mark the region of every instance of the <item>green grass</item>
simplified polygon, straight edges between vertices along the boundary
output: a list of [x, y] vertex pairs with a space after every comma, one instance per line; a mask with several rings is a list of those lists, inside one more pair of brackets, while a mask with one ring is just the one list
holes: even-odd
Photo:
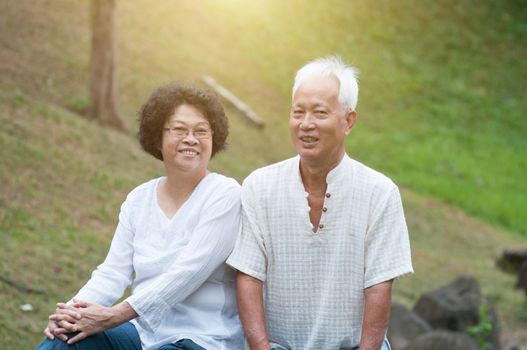
[[[210, 74], [237, 94], [266, 119], [270, 132], [261, 134], [259, 143], [269, 142], [277, 148], [272, 152], [253, 152], [255, 158], [264, 157], [240, 167], [239, 177], [243, 177], [252, 166], [291, 155], [286, 128], [292, 76], [308, 59], [334, 53], [357, 66], [361, 72], [358, 125], [348, 140], [348, 151], [355, 157], [393, 177], [398, 183], [423, 194], [434, 196], [488, 222], [527, 235], [527, 217], [521, 210], [527, 206], [526, 156], [527, 140], [527, 105], [524, 100], [524, 83], [527, 79], [527, 15], [521, 4], [513, 1], [485, 2], [475, 6], [469, 1], [350, 1], [334, 0], [323, 2], [293, 0], [287, 2], [272, 0], [257, 3], [240, 1], [158, 1], [154, 4], [144, 0], [119, 3], [120, 92], [123, 111], [135, 128], [135, 111], [153, 88], [168, 81], [181, 80], [199, 83], [202, 74]], [[87, 71], [89, 46], [88, 3], [54, 1], [53, 11], [39, 11], [28, 1], [0, 5], [7, 14], [3, 30], [14, 35], [0, 37], [3, 60], [17, 60], [14, 68], [9, 70], [5, 78], [33, 96], [39, 96], [77, 112], [85, 112], [87, 104]], [[32, 46], [25, 45], [29, 37]]]
[[[294, 71], [308, 59], [330, 53], [338, 53], [361, 69], [361, 93], [358, 110], [359, 122], [348, 143], [350, 153], [395, 178], [397, 182], [416, 191], [439, 198], [487, 221], [527, 235], [527, 216], [523, 214], [527, 201], [527, 183], [524, 179], [527, 169], [527, 105], [524, 100], [524, 85], [527, 80], [527, 16], [510, 2], [479, 4], [476, 8], [466, 1], [437, 2], [433, 1], [355, 1], [351, 3], [344, 1], [319, 2], [291, 1], [284, 4], [267, 2], [259, 7], [252, 4], [228, 7], [216, 1], [214, 14], [227, 24], [232, 41], [239, 44], [241, 54], [248, 57], [257, 67], [255, 73], [287, 99]], [[285, 106], [281, 112], [284, 120], [287, 114]]]
[[[0, 95], [0, 146], [3, 166], [0, 170], [0, 179], [5, 186], [0, 205], [0, 233], [4, 252], [0, 259], [0, 274], [22, 285], [45, 290], [45, 295], [20, 293], [4, 283], [0, 283], [0, 302], [6, 309], [0, 316], [0, 334], [2, 349], [32, 348], [42, 337], [41, 333], [46, 318], [53, 309], [55, 302], [70, 298], [89, 277], [90, 272], [104, 257], [108, 249], [120, 204], [127, 192], [137, 184], [162, 173], [161, 164], [140, 151], [133, 137], [104, 129], [65, 110], [33, 101], [18, 91]], [[523, 295], [513, 289], [514, 277], [501, 272], [494, 267], [493, 261], [504, 248], [521, 244], [522, 238], [504, 231], [487, 226], [435, 200], [404, 190], [403, 196], [412, 241], [415, 275], [398, 281], [395, 290], [395, 299], [411, 307], [421, 293], [443, 284], [460, 275], [471, 274], [478, 278], [485, 293], [497, 301], [504, 328], [509, 335], [526, 326], [515, 315], [522, 302]], [[249, 171], [227, 152], [214, 160], [213, 168], [232, 175]], [[18, 308], [25, 303], [33, 304], [34, 311], [24, 313]], [[237, 123], [232, 132], [239, 133], [244, 128], [243, 123]]]
[[[252, 127], [227, 105], [231, 124], [230, 147], [212, 161], [211, 168], [241, 180], [255, 168], [293, 155], [287, 128], [291, 82], [294, 72], [309, 59], [335, 52], [360, 69], [359, 121], [347, 143], [349, 154], [395, 179], [402, 187], [411, 238], [416, 275], [397, 282], [395, 297], [410, 306], [422, 292], [437, 287], [464, 273], [478, 277], [486, 294], [497, 300], [505, 336], [527, 341], [523, 333], [526, 323], [516, 316], [524, 296], [511, 288], [515, 277], [498, 272], [492, 263], [505, 247], [524, 245], [527, 232], [526, 130], [527, 124], [523, 85], [527, 77], [527, 12], [515, 1], [473, 3], [468, 1], [328, 1], [272, 0], [261, 2], [207, 0], [199, 2], [163, 0], [155, 1], [119, 1], [120, 99], [122, 110], [135, 130], [135, 113], [154, 87], [177, 79], [201, 84], [201, 75], [209, 74], [233, 91], [262, 116], [267, 126], [261, 131]], [[0, 41], [1, 80], [0, 87], [0, 235], [3, 251], [0, 257], [0, 274], [21, 284], [46, 290], [46, 295], [23, 294], [0, 281], [0, 304], [5, 307], [0, 317], [0, 349], [33, 348], [42, 337], [40, 333], [55, 302], [71, 297], [106, 254], [122, 199], [136, 185], [163, 172], [161, 163], [141, 152], [134, 137], [108, 130], [77, 115], [86, 111], [89, 49], [88, 2], [57, 0], [40, 7], [28, 0], [1, 2]], [[36, 310], [24, 314], [18, 307], [30, 302]]]

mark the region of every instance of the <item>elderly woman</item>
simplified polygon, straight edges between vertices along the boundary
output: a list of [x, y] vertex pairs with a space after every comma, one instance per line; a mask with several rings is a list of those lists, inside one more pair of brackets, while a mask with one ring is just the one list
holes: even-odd
[[[182, 84], [173, 84], [156, 89], [139, 112], [139, 139], [143, 149], [164, 163], [166, 175], [146, 182], [129, 193], [121, 208], [118, 225], [108, 254], [105, 260], [93, 273], [90, 279], [68, 303], [59, 303], [44, 332], [47, 338], [36, 349], [243, 349], [243, 334], [236, 307], [234, 273], [224, 262], [233, 248], [239, 226], [240, 198], [240, 187], [235, 180], [207, 170], [210, 158], [224, 148], [228, 130], [228, 123], [223, 108], [215, 96], [194, 86]], [[130, 284], [131, 296], [114, 305]]]

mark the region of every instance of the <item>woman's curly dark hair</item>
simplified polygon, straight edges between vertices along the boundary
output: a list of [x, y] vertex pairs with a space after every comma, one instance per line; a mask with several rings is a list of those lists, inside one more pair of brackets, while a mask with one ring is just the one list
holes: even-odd
[[160, 160], [164, 160], [160, 150], [162, 139], [162, 129], [167, 119], [174, 113], [176, 108], [183, 104], [188, 104], [198, 109], [205, 117], [208, 121], [213, 132], [212, 147], [212, 156], [226, 147], [226, 140], [228, 133], [228, 121], [223, 108], [217, 96], [211, 92], [189, 84], [181, 83], [173, 83], [168, 85], [162, 86], [156, 89], [138, 112], [139, 130], [137, 135], [142, 148], [148, 153]]

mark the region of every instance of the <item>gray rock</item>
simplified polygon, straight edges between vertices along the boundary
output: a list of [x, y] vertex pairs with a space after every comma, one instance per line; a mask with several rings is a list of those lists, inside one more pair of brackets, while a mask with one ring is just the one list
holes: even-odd
[[474, 340], [469, 335], [460, 332], [442, 331], [433, 331], [421, 335], [415, 338], [404, 350], [478, 350], [478, 346]]
[[490, 321], [492, 325], [492, 330], [490, 334], [486, 340], [491, 346], [489, 350], [501, 350], [502, 347], [500, 339], [501, 337], [501, 330], [499, 322], [499, 318], [497, 312], [496, 306], [492, 303], [488, 303], [490, 304], [489, 313]]
[[527, 249], [506, 249], [502, 254], [502, 255], [497, 261], [497, 265], [503, 270], [509, 272], [516, 273], [519, 271], [520, 267], [527, 259]]
[[516, 288], [521, 289], [523, 289], [527, 297], [527, 260], [525, 260], [522, 264], [519, 269], [518, 275], [518, 279], [516, 284]]
[[440, 329], [465, 332], [468, 326], [478, 325], [479, 317], [479, 309], [482, 297], [479, 284], [476, 279], [469, 277], [460, 277], [448, 285], [424, 294], [418, 301], [414, 308], [414, 312], [426, 321], [435, 329]]
[[422, 334], [432, 330], [431, 326], [419, 316], [401, 304], [395, 302], [392, 303], [390, 317], [388, 332], [388, 338], [392, 346], [392, 350], [403, 350], [413, 339]]

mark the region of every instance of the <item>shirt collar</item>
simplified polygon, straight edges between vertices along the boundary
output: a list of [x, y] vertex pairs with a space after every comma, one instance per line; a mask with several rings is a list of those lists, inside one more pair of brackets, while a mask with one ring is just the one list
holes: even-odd
[[[351, 158], [345, 153], [339, 164], [329, 172], [326, 178], [326, 182], [328, 185], [337, 181], [346, 174], [346, 170], [352, 162]], [[303, 184], [300, 172], [300, 157], [298, 154], [295, 158], [296, 161], [295, 164], [298, 182], [303, 188]]]
[[346, 175], [346, 169], [348, 169], [348, 166], [351, 162], [351, 158], [345, 153], [342, 159], [338, 165], [329, 172], [327, 176], [326, 181], [328, 185], [339, 180], [341, 178]]

